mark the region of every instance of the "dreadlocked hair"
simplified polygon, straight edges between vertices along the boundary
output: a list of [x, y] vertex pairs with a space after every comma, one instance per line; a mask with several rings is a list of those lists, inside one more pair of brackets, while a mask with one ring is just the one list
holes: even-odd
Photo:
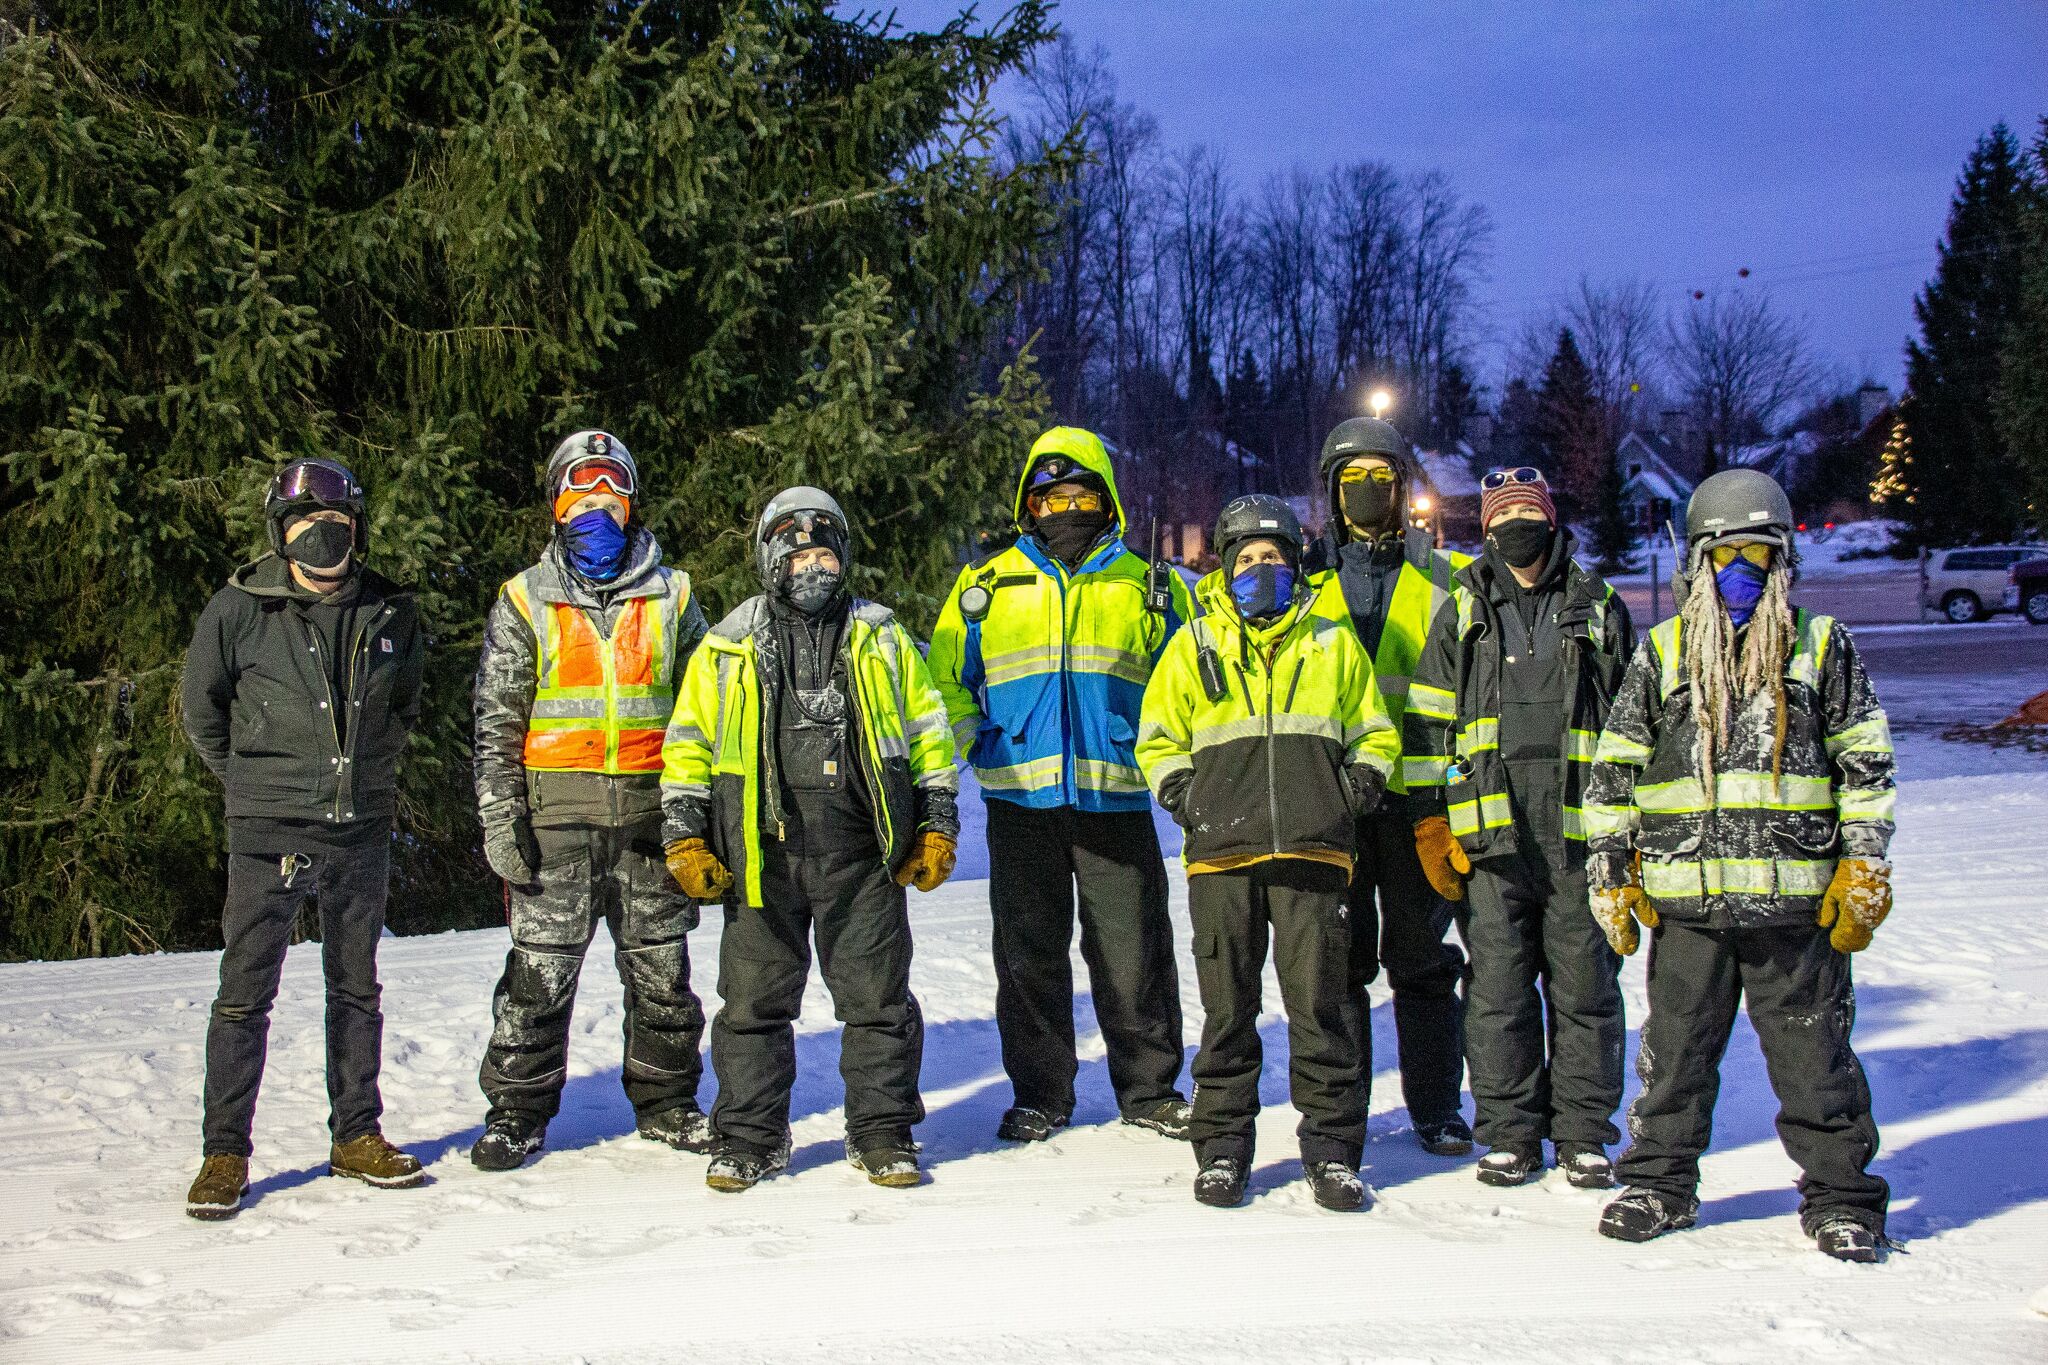
[[1789, 553], [1774, 553], [1764, 590], [1745, 631], [1736, 629], [1716, 588], [1707, 544], [1703, 542], [1692, 552], [1690, 569], [1691, 587], [1681, 613], [1684, 664], [1693, 699], [1697, 760], [1708, 801], [1716, 803], [1716, 763], [1740, 704], [1768, 686], [1774, 701], [1772, 772], [1774, 783], [1780, 778], [1787, 731], [1787, 707], [1783, 671], [1796, 642], [1795, 621], [1789, 599], [1794, 567]]

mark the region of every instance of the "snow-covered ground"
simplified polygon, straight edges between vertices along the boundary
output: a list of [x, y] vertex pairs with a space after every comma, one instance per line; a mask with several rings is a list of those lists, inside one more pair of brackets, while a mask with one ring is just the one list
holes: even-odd
[[[1879, 520], [1842, 524], [1830, 530], [1822, 528], [1797, 533], [1801, 579], [1810, 582], [1871, 575], [1914, 573], [1918, 570], [1914, 560], [1893, 558], [1879, 552], [1889, 545], [1897, 523]], [[1635, 556], [1637, 572], [1606, 576], [1616, 586], [1645, 586], [1651, 581], [1645, 559], [1649, 545], [1639, 541]], [[1656, 539], [1660, 580], [1668, 583], [1674, 556], [1669, 542], [1661, 533]], [[1581, 531], [1580, 544], [1591, 544], [1589, 536]]]
[[[1115, 1124], [1097, 1038], [1086, 1032], [1079, 1126], [1031, 1150], [999, 1146], [991, 1132], [1009, 1097], [996, 1057], [985, 882], [963, 881], [915, 902], [916, 983], [928, 1020], [923, 1139], [931, 1180], [911, 1192], [875, 1189], [842, 1163], [835, 1032], [827, 999], [814, 983], [802, 1025], [794, 1171], [740, 1197], [709, 1193], [697, 1158], [638, 1141], [617, 1082], [619, 990], [600, 939], [583, 982], [566, 1105], [541, 1159], [515, 1174], [483, 1175], [465, 1159], [482, 1110], [474, 1083], [504, 931], [385, 941], [387, 1131], [429, 1163], [426, 1188], [384, 1193], [326, 1176], [318, 948], [293, 949], [273, 1027], [251, 1200], [237, 1221], [207, 1226], [184, 1217], [181, 1194], [196, 1165], [201, 1044], [217, 958], [210, 954], [0, 967], [0, 1361], [505, 1362], [1062, 1360], [1513, 1361], [2048, 1360], [2048, 1320], [2027, 1305], [2048, 1283], [2048, 855], [2048, 760], [1913, 737], [1905, 747], [1895, 915], [1859, 962], [1859, 1049], [1870, 1069], [1896, 1201], [1891, 1231], [1909, 1246], [1876, 1269], [1827, 1262], [1801, 1236], [1765, 1073], [1746, 1025], [1730, 1050], [1699, 1230], [1632, 1248], [1594, 1234], [1600, 1195], [1572, 1190], [1553, 1174], [1518, 1192], [1478, 1186], [1469, 1164], [1422, 1154], [1398, 1106], [1390, 1018], [1376, 1010], [1380, 1065], [1366, 1166], [1375, 1204], [1351, 1217], [1316, 1210], [1297, 1178], [1281, 1019], [1270, 1013], [1255, 1199], [1236, 1212], [1194, 1205], [1189, 1149]], [[693, 935], [699, 990], [714, 1004], [715, 926]], [[1201, 1020], [1177, 888], [1190, 1047]], [[1633, 1020], [1642, 1016], [1642, 959], [1624, 973]]]

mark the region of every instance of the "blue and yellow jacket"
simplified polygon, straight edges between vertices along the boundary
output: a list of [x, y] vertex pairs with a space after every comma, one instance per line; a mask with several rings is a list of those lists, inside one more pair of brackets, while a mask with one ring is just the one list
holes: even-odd
[[1172, 581], [1172, 605], [1164, 617], [1144, 610], [1147, 562], [1124, 545], [1126, 520], [1108, 453], [1098, 436], [1078, 428], [1054, 427], [1039, 438], [1019, 474], [1014, 511], [1020, 526], [1028, 525], [1024, 482], [1033, 464], [1046, 454], [1063, 454], [1103, 479], [1115, 524], [1071, 574], [1032, 535], [961, 572], [934, 628], [928, 662], [954, 729], [956, 746], [972, 765], [985, 794], [1031, 808], [1071, 807], [1090, 812], [1146, 810], [1151, 801], [1134, 753], [1144, 691], [1166, 643], [1192, 614], [1190, 595], [1176, 574]]

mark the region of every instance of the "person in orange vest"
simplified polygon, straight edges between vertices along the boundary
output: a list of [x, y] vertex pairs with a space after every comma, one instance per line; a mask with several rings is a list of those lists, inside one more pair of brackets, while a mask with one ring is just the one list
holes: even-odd
[[486, 860], [508, 886], [512, 946], [494, 996], [492, 1032], [479, 1077], [490, 1108], [471, 1160], [483, 1170], [514, 1170], [541, 1147], [565, 1081], [571, 1013], [582, 961], [600, 918], [607, 924], [624, 990], [624, 1085], [642, 1137], [684, 1150], [709, 1151], [712, 1131], [697, 1099], [704, 1016], [690, 983], [687, 936], [699, 912], [666, 870], [661, 843], [660, 783], [664, 734], [684, 666], [709, 627], [684, 572], [663, 565], [660, 545], [632, 516], [640, 492], [637, 468], [625, 446], [608, 432], [586, 429], [560, 442], [545, 467], [555, 532], [540, 561], [505, 583], [489, 616], [475, 687], [475, 775]]

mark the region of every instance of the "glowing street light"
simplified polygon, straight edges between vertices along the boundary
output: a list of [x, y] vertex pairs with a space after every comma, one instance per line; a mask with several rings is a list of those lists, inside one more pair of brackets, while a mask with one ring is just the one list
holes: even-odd
[[1372, 391], [1368, 399], [1368, 403], [1375, 418], [1383, 418], [1385, 412], [1391, 406], [1393, 399], [1389, 391], [1384, 388], [1380, 388]]

